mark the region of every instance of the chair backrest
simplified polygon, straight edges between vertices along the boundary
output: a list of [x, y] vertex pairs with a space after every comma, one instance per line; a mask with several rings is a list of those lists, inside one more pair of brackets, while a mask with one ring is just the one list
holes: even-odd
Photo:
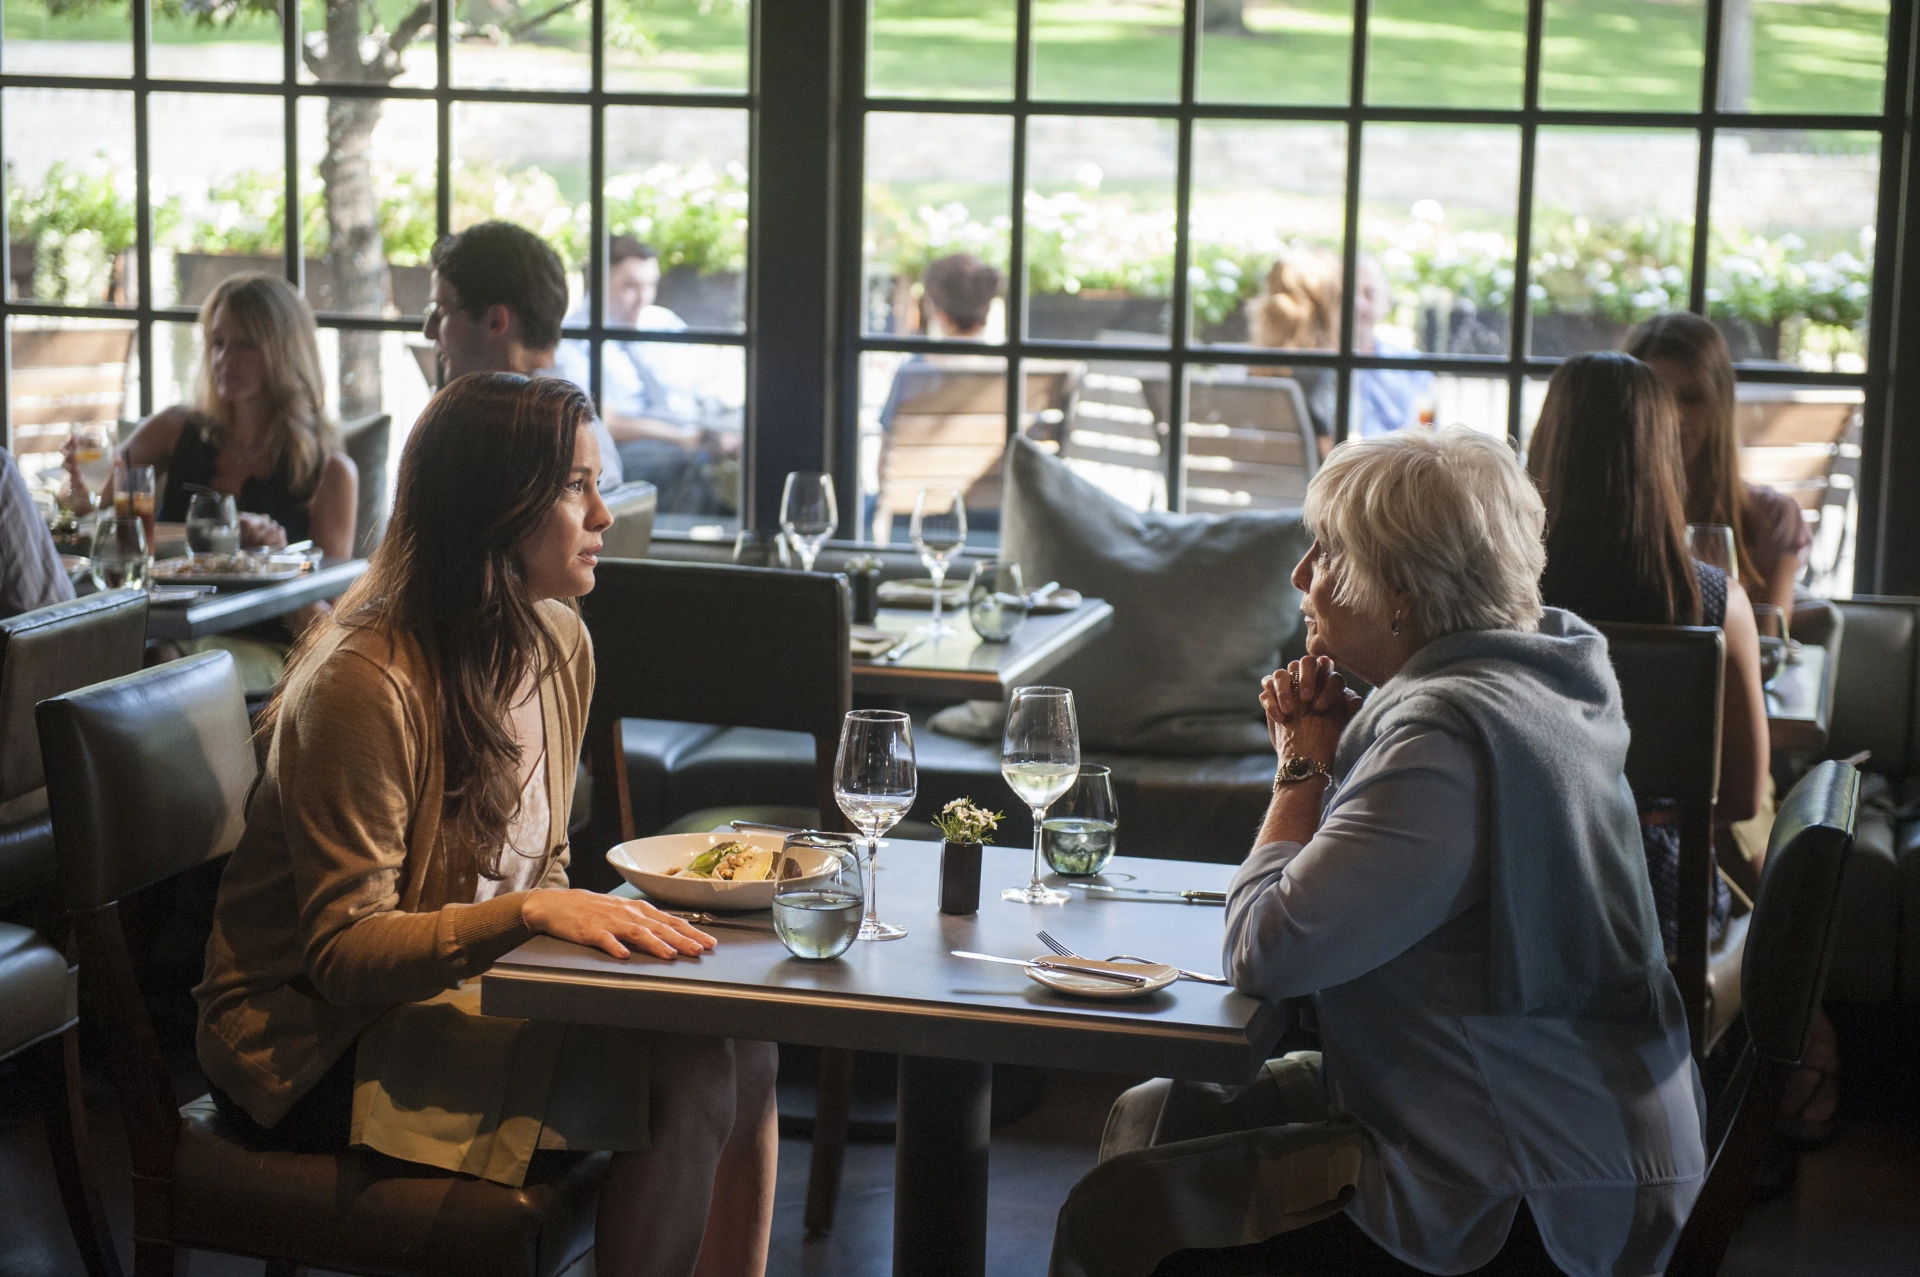
[[1748, 1042], [1732, 1075], [1710, 1114], [1707, 1135], [1710, 1175], [1687, 1220], [1666, 1271], [1669, 1277], [1709, 1277], [1719, 1271], [1729, 1242], [1744, 1215], [1758, 1165], [1776, 1121], [1786, 1082], [1801, 1060], [1814, 1014], [1820, 1003], [1832, 949], [1842, 873], [1853, 844], [1859, 788], [1858, 770], [1840, 761], [1817, 764], [1793, 789], [1777, 812], [1747, 941], [1742, 979]]
[[391, 431], [391, 414], [379, 414], [342, 424], [341, 434], [345, 452], [356, 466], [358, 477], [356, 518], [353, 552], [356, 557], [366, 557], [378, 546], [384, 534], [388, 503], [387, 478]]
[[144, 647], [148, 602], [144, 589], [120, 589], [63, 602], [0, 620], [0, 805], [46, 785], [40, 741], [34, 719], [35, 706], [42, 700], [140, 669]]
[[1201, 513], [1209, 509], [1299, 509], [1319, 462], [1319, 451], [1304, 396], [1294, 378], [1250, 377], [1228, 380], [1195, 376], [1189, 380], [1188, 419], [1184, 429], [1184, 482], [1187, 508]]
[[234, 849], [244, 828], [244, 806], [258, 771], [240, 682], [231, 653], [215, 651], [161, 665], [43, 700], [36, 710], [64, 902], [70, 912], [94, 911]]
[[11, 449], [16, 455], [56, 453], [76, 425], [116, 422], [125, 397], [127, 368], [135, 335], [132, 325], [103, 324], [88, 327], [16, 328], [11, 332], [9, 380]]
[[1164, 509], [1166, 494], [1158, 489], [1165, 475], [1164, 457], [1168, 439], [1165, 380], [1137, 374], [1144, 372], [1124, 365], [1092, 368], [1081, 378], [1062, 437], [1060, 455], [1079, 471], [1110, 491], [1122, 491], [1131, 486], [1107, 472], [1108, 482], [1102, 483], [1101, 468], [1110, 467], [1145, 472], [1153, 482], [1146, 504]]
[[634, 718], [807, 732], [816, 744], [816, 796], [823, 815], [833, 819], [832, 768], [842, 719], [852, 703], [847, 585], [841, 576], [770, 569], [657, 561], [602, 560], [594, 591], [582, 599], [582, 612], [595, 643], [596, 683], [588, 726], [588, 752], [598, 794], [617, 799], [617, 805], [596, 801], [593, 853], [633, 834], [619, 719]]
[[1920, 597], [1858, 597], [1835, 602], [1845, 619], [1842, 641], [1837, 645], [1837, 662], [1828, 751], [1841, 757], [1868, 750], [1867, 770], [1898, 778], [1920, 769]]
[[1711, 993], [1709, 983], [1709, 922], [1713, 896], [1712, 823], [1719, 782], [1725, 657], [1723, 631], [1713, 627], [1677, 627], [1602, 622], [1596, 626], [1607, 638], [1631, 735], [1626, 764], [1627, 780], [1640, 801], [1665, 800], [1677, 805], [1680, 837], [1677, 950], [1672, 967], [1684, 997], [1695, 1054], [1704, 1055], [1707, 1048]]
[[[887, 428], [882, 444], [875, 514], [876, 539], [888, 538], [894, 513], [909, 511], [921, 487], [941, 486], [961, 489], [969, 510], [999, 510], [1001, 463], [1006, 444], [1006, 374], [998, 359], [972, 366], [961, 357], [942, 357], [937, 360], [909, 362], [898, 368], [883, 415]], [[1053, 428], [1071, 394], [1078, 370], [1051, 367], [1026, 375], [1024, 394], [1025, 415]]]
[[654, 484], [643, 480], [634, 480], [622, 484], [604, 495], [604, 500], [614, 521], [603, 536], [602, 559], [642, 559], [647, 557], [657, 509], [658, 493]]

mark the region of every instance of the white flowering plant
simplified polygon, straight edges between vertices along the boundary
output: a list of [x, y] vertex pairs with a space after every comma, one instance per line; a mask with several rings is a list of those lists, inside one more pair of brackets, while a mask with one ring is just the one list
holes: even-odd
[[946, 841], [958, 843], [983, 843], [987, 835], [996, 830], [1005, 813], [991, 812], [973, 803], [970, 798], [962, 797], [947, 803], [934, 818], [933, 822]]

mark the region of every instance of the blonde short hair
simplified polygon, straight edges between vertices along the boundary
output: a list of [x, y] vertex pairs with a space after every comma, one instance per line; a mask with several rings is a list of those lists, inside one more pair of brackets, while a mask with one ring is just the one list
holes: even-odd
[[1351, 439], [1335, 448], [1308, 488], [1303, 514], [1325, 557], [1338, 601], [1359, 611], [1390, 613], [1397, 594], [1409, 595], [1408, 618], [1428, 638], [1468, 629], [1536, 630], [1542, 611], [1539, 581], [1545, 563], [1543, 502], [1508, 444], [1461, 426], [1433, 431], [1411, 429], [1373, 438]]

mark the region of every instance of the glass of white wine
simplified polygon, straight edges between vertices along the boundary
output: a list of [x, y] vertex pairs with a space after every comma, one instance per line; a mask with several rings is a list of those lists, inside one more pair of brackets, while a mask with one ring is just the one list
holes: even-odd
[[967, 523], [963, 492], [950, 488], [923, 488], [917, 494], [910, 522], [910, 538], [931, 576], [933, 585], [932, 617], [924, 632], [936, 638], [958, 633], [957, 629], [942, 620], [942, 589], [950, 558], [966, 541]]
[[782, 530], [797, 548], [803, 571], [811, 572], [819, 551], [838, 523], [837, 503], [832, 476], [823, 473], [795, 471], [786, 475], [781, 502], [780, 521]]
[[75, 466], [82, 483], [95, 503], [105, 493], [112, 478], [115, 464], [114, 451], [104, 429], [92, 426], [81, 426], [73, 431]]
[[892, 940], [907, 935], [905, 927], [881, 922], [877, 915], [877, 848], [879, 836], [899, 822], [912, 806], [918, 787], [910, 716], [896, 711], [858, 710], [846, 714], [838, 748], [834, 778], [834, 795], [841, 810], [865, 839], [867, 875], [866, 912], [857, 937], [862, 940]]
[[1001, 768], [1010, 789], [1031, 808], [1034, 837], [1032, 876], [1027, 887], [1004, 889], [1002, 899], [1036, 905], [1062, 904], [1070, 898], [1067, 892], [1045, 886], [1041, 881], [1045, 811], [1074, 784], [1080, 769], [1080, 747], [1072, 692], [1066, 688], [1024, 687], [1013, 690], [1007, 709]]

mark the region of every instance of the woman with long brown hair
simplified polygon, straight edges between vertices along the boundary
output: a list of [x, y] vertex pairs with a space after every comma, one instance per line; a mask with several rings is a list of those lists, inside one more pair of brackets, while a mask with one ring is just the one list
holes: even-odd
[[1671, 391], [1677, 407], [1685, 477], [1684, 497], [1687, 522], [1724, 525], [1734, 530], [1741, 584], [1756, 602], [1773, 604], [1789, 616], [1794, 608], [1794, 587], [1805, 563], [1812, 535], [1795, 500], [1770, 487], [1745, 482], [1739, 473], [1734, 370], [1725, 338], [1709, 320], [1686, 311], [1661, 315], [1640, 324], [1629, 340], [1628, 353], [1648, 364]]
[[568, 888], [566, 820], [593, 682], [593, 648], [573, 600], [590, 590], [608, 513], [596, 487], [600, 465], [589, 399], [568, 381], [484, 373], [459, 377], [429, 403], [403, 454], [391, 527], [367, 574], [300, 643], [265, 718], [266, 766], [248, 810], [248, 826], [223, 876], [199, 1001], [198, 1054], [224, 1116], [264, 1142], [290, 1148], [370, 1147], [391, 1156], [520, 1185], [546, 1149], [605, 1149], [615, 1152], [599, 1205], [596, 1268], [606, 1274], [759, 1273], [765, 1266], [777, 1145], [772, 1098], [776, 1056], [770, 1044], [557, 1026], [481, 1015], [475, 975], [532, 935], [547, 934], [624, 958], [636, 950], [667, 960], [711, 950], [713, 938], [646, 904]]
[[[1527, 467], [1541, 491], [1547, 514], [1547, 563], [1542, 578], [1542, 599], [1593, 621], [1720, 626], [1727, 636], [1721, 772], [1716, 819], [1723, 826], [1752, 816], [1763, 801], [1769, 758], [1769, 736], [1760, 680], [1758, 635], [1750, 601], [1740, 582], [1691, 558], [1686, 526], [1681, 445], [1674, 402], [1664, 383], [1645, 363], [1626, 355], [1604, 352], [1571, 358], [1554, 373], [1531, 442]], [[1642, 806], [1643, 839], [1664, 941], [1670, 953], [1677, 949], [1678, 841], [1670, 813]], [[1716, 877], [1712, 938], [1718, 939], [1731, 905], [1725, 885]]]

